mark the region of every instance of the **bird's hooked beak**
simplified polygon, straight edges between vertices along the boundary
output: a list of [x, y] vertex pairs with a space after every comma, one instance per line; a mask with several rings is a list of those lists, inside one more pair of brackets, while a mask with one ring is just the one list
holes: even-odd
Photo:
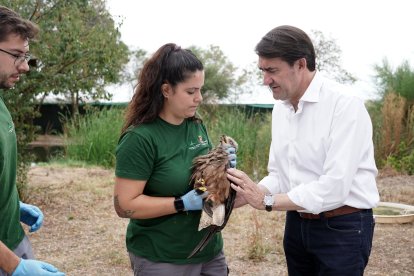
[[234, 147], [237, 152], [238, 147], [238, 143], [232, 138], [231, 137], [226, 135], [222, 135], [220, 138], [220, 142], [221, 146], [229, 146]]

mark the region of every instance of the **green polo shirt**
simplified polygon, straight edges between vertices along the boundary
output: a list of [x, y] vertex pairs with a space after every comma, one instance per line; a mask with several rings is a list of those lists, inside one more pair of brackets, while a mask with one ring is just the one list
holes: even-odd
[[[153, 122], [141, 125], [128, 131], [120, 140], [116, 152], [116, 177], [147, 181], [144, 191], [145, 195], [157, 197], [166, 197], [181, 196], [191, 190], [190, 179], [192, 162], [195, 157], [205, 154], [211, 149], [211, 144], [205, 127], [202, 123], [187, 119], [180, 125], [172, 125], [159, 118]], [[187, 257], [205, 235], [206, 230], [198, 231], [198, 225], [202, 211], [190, 211], [149, 219], [131, 219], [127, 229], [126, 242], [128, 251], [155, 262], [165, 262], [178, 264], [199, 263], [206, 262], [212, 259], [222, 250], [223, 244], [221, 233], [217, 234], [201, 252], [188, 260]]]
[[13, 122], [10, 114], [1, 97], [0, 98], [0, 239], [9, 249], [14, 250], [23, 239], [25, 234], [20, 222], [20, 212], [19, 197], [16, 185], [16, 177], [17, 155], [16, 136]]

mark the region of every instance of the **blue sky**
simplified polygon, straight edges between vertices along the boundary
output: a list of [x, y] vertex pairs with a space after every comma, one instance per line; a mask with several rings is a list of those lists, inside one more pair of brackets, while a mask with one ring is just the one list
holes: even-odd
[[[372, 78], [374, 74], [373, 66], [381, 63], [386, 57], [394, 68], [407, 59], [414, 67], [414, 43], [412, 11], [414, 10], [414, 0], [349, 0], [345, 1], [323, 0], [292, 0], [288, 1], [268, 0], [177, 0], [173, 1], [167, 0], [107, 0], [107, 7], [117, 22], [122, 22], [121, 29], [122, 39], [128, 46], [141, 48], [151, 53], [167, 42], [173, 42], [185, 47], [194, 45], [205, 48], [209, 45], [217, 45], [237, 67], [244, 67], [256, 62], [257, 58], [253, 50], [255, 45], [266, 32], [279, 25], [287, 24], [296, 26], [307, 32], [314, 30], [321, 31], [326, 37], [334, 39], [342, 51], [342, 66], [359, 79], [355, 86], [355, 93], [363, 99], [375, 98], [375, 88]], [[270, 104], [273, 100], [266, 89], [258, 88], [257, 95], [247, 95], [243, 101], [260, 101]], [[117, 93], [114, 98], [127, 101], [132, 94], [128, 86], [127, 92]]]

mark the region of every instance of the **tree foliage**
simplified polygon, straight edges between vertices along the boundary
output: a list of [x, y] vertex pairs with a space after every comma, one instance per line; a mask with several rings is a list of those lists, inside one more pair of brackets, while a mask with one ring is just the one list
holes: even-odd
[[330, 38], [326, 38], [322, 32], [314, 30], [312, 30], [310, 36], [314, 45], [316, 57], [316, 66], [318, 70], [324, 72], [329, 76], [341, 83], [354, 83], [356, 80], [354, 76], [350, 73], [345, 70], [341, 65], [341, 55], [342, 51], [334, 39]]
[[[251, 68], [241, 70], [235, 66], [233, 64], [218, 46], [210, 45], [206, 48], [202, 48], [197, 46], [190, 46], [189, 49], [203, 62], [205, 73], [205, 82], [203, 88], [203, 103], [213, 103], [220, 99], [228, 98], [230, 96], [237, 93], [244, 89], [244, 85], [249, 82], [249, 76], [253, 75]], [[145, 50], [137, 48], [139, 49], [133, 51], [133, 54], [130, 62], [130, 66], [134, 73], [127, 72], [128, 77], [127, 82], [135, 86], [137, 77], [144, 63], [148, 58], [148, 54]]]
[[414, 105], [414, 69], [410, 67], [409, 61], [405, 61], [394, 70], [389, 63], [387, 59], [382, 60], [382, 65], [376, 65], [374, 68], [376, 72], [375, 78], [378, 86], [380, 95], [383, 97], [387, 94], [391, 92], [396, 93], [405, 98]]
[[[122, 68], [127, 61], [129, 52], [127, 47], [120, 39], [120, 32], [106, 9], [104, 0], [0, 0], [0, 4], [12, 9], [23, 17], [36, 23], [41, 28], [37, 40], [30, 43], [30, 51], [36, 58], [37, 67], [31, 67], [31, 71], [21, 78], [20, 82], [16, 84], [15, 88], [3, 91], [3, 98], [12, 114], [15, 125], [19, 151], [19, 159], [23, 163], [19, 168], [24, 167], [24, 163], [30, 161], [25, 152], [26, 145], [34, 139], [35, 128], [33, 124], [33, 119], [37, 114], [34, 104], [41, 104], [46, 95], [53, 95], [71, 100], [76, 114], [78, 103], [84, 99], [108, 99], [111, 95], [103, 89], [109, 84], [118, 82], [122, 77]], [[25, 181], [24, 174], [22, 174], [23, 181]]]
[[[227, 99], [237, 102], [238, 94], [251, 92], [256, 87], [262, 83], [262, 74], [257, 68], [257, 61], [252, 62], [244, 68], [239, 68], [234, 65], [223, 52], [219, 46], [210, 45], [206, 48], [195, 46], [189, 47], [203, 63], [205, 68], [205, 83], [203, 89], [204, 102], [210, 103], [223, 99]], [[342, 83], [352, 83], [356, 80], [351, 74], [341, 67], [340, 61], [341, 51], [335, 40], [326, 38], [320, 31], [313, 31], [312, 33], [317, 59], [317, 69], [326, 72], [328, 75]], [[129, 73], [128, 82], [135, 84], [137, 74], [148, 57], [146, 51], [139, 49], [134, 52], [133, 62], [132, 66], [135, 73], [133, 79]]]
[[3, 1], [5, 5], [13, 9], [24, 17], [38, 24], [41, 31], [37, 40], [31, 43], [31, 51], [37, 57], [37, 68], [26, 78], [24, 86], [18, 85], [15, 89], [22, 93], [29, 93], [35, 96], [45, 96], [52, 94], [71, 100], [75, 110], [81, 100], [92, 99], [109, 99], [111, 95], [103, 89], [109, 84], [116, 83], [121, 79], [122, 68], [127, 61], [129, 52], [127, 47], [120, 39], [120, 33], [106, 8], [104, 0], [74, 0], [70, 1], [54, 0], [15, 0], [11, 1]]
[[206, 49], [194, 46], [190, 47], [194, 54], [203, 62], [205, 73], [205, 82], [203, 88], [203, 92], [204, 102], [210, 102], [219, 99], [223, 99], [229, 96], [233, 92], [242, 89], [242, 85], [246, 82], [249, 74], [246, 70], [240, 74], [237, 72], [238, 68], [233, 65], [218, 46], [211, 45]]
[[377, 111], [381, 107], [380, 120], [375, 120], [381, 123], [374, 131], [378, 137], [379, 144], [376, 144], [376, 152], [378, 157], [382, 159], [377, 163], [390, 166], [400, 171], [411, 174], [414, 174], [414, 77], [414, 71], [406, 60], [394, 70], [385, 58], [380, 65], [376, 65], [374, 68], [376, 72], [375, 78], [378, 86], [378, 91], [382, 99], [375, 103]]
[[137, 82], [137, 77], [142, 69], [143, 65], [147, 59], [147, 51], [139, 48], [132, 51], [131, 52], [131, 57], [130, 61], [132, 72], [130, 70], [125, 74], [130, 82], [135, 83]]

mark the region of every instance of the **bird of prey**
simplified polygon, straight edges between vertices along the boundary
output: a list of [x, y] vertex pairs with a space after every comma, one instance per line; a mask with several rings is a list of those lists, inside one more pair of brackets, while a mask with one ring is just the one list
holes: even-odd
[[187, 258], [190, 258], [203, 249], [208, 243], [215, 233], [220, 232], [225, 226], [233, 209], [236, 191], [231, 189], [230, 182], [227, 178], [227, 169], [230, 165], [228, 149], [233, 148], [237, 152], [238, 146], [237, 142], [232, 138], [225, 135], [221, 135], [219, 144], [207, 154], [195, 158], [193, 162], [191, 182], [198, 193], [202, 193], [207, 192], [207, 197], [204, 199], [202, 212], [198, 229], [200, 231], [201, 229], [208, 228], [207, 233]]

